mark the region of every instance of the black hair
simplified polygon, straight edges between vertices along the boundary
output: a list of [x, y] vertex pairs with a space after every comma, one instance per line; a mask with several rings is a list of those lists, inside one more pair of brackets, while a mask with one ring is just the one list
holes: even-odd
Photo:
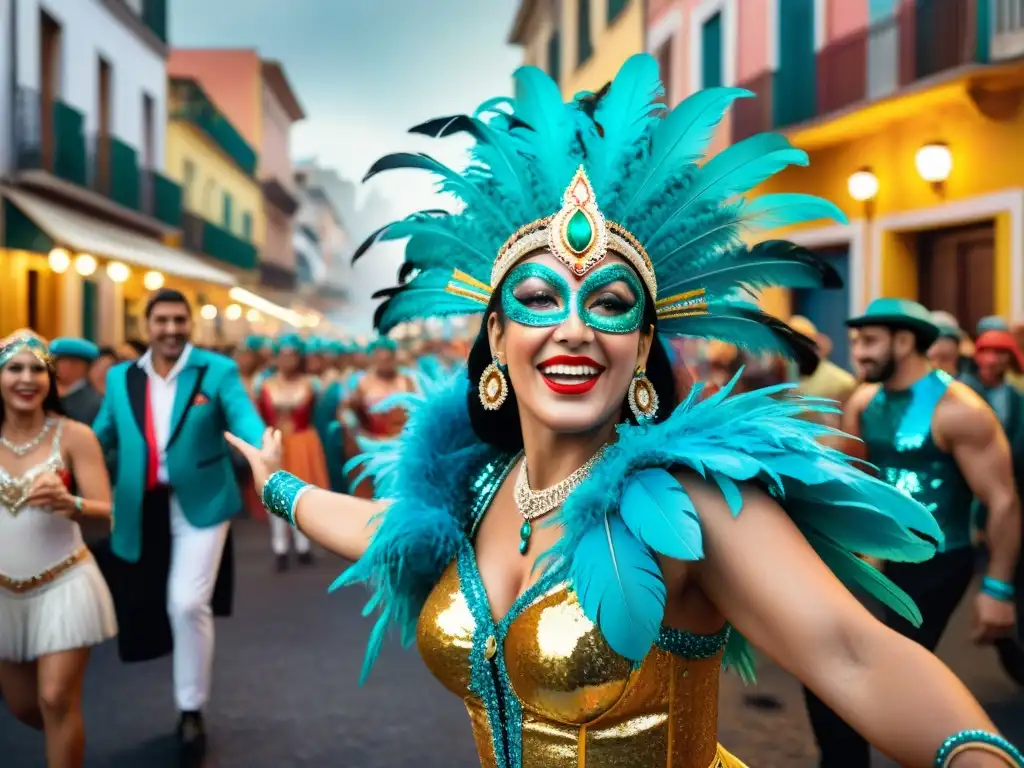
[[[49, 390], [43, 401], [42, 406], [44, 413], [48, 415], [64, 416], [66, 415], [61, 403], [55, 371], [52, 366], [47, 366], [47, 372], [49, 384]], [[0, 426], [4, 423], [6, 412], [4, 403], [2, 398], [0, 398]]]
[[[501, 290], [495, 290], [485, 313], [481, 329], [469, 353], [467, 367], [471, 385], [467, 394], [471, 425], [478, 438], [502, 451], [517, 452], [523, 449], [522, 433], [515, 390], [509, 381], [507, 399], [497, 411], [488, 411], [481, 405], [477, 384], [484, 370], [493, 360], [487, 333], [487, 320], [492, 313], [497, 313], [502, 323], [509, 322], [500, 305]], [[679, 394], [676, 390], [676, 379], [666, 351], [657, 335], [654, 303], [647, 294], [642, 328], [656, 327], [647, 362], [646, 375], [659, 396], [659, 408], [655, 418], [655, 423], [667, 419], [678, 403]], [[637, 423], [624, 399], [623, 413], [630, 423]]]
[[192, 312], [191, 304], [183, 293], [175, 289], [163, 288], [153, 293], [147, 301], [145, 309], [145, 318], [149, 319], [155, 306], [162, 303], [169, 303], [184, 304], [190, 316]]

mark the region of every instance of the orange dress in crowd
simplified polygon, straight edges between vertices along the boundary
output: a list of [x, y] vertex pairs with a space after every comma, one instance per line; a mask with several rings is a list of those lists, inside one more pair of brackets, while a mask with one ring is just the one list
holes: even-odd
[[[413, 383], [403, 376], [399, 376], [394, 392], [371, 397], [362, 392], [361, 388], [357, 388], [352, 406], [352, 410], [358, 420], [362, 437], [372, 439], [388, 439], [397, 436], [404, 428], [407, 416], [405, 410], [396, 408], [383, 413], [372, 413], [372, 406], [394, 393], [413, 391]], [[353, 430], [345, 430], [345, 452], [346, 460], [363, 452], [359, 447]], [[374, 487], [371, 479], [367, 478], [349, 492], [353, 495], [360, 498], [372, 499], [374, 495]], [[361, 466], [352, 470], [349, 477], [356, 478], [361, 471]]]
[[281, 468], [306, 482], [322, 488], [329, 488], [330, 484], [324, 450], [319, 437], [312, 423], [316, 394], [312, 382], [308, 383], [302, 396], [297, 399], [289, 393], [276, 390], [273, 376], [262, 384], [259, 395], [257, 405], [266, 426], [280, 429], [282, 436], [282, 451]]

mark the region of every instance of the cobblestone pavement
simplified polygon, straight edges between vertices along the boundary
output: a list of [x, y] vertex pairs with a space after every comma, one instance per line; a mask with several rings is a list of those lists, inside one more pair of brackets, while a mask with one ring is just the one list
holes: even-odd
[[[343, 564], [323, 555], [312, 568], [280, 574], [272, 573], [265, 526], [247, 522], [237, 526], [238, 586], [235, 617], [219, 622], [214, 698], [207, 714], [212, 750], [204, 768], [454, 768], [477, 765], [464, 708], [429, 676], [414, 651], [388, 646], [365, 687], [356, 688], [369, 623], [358, 615], [364, 594], [358, 589], [327, 595], [326, 588]], [[172, 730], [175, 723], [169, 660], [131, 666], [120, 665], [110, 644], [95, 651], [85, 690], [89, 768], [163, 768], [176, 765]], [[731, 675], [723, 682], [721, 740], [754, 768], [813, 768], [815, 753], [798, 685], [779, 669], [764, 665], [758, 686], [746, 689]], [[1024, 744], [1024, 699], [1002, 675], [991, 654], [978, 651], [963, 641], [966, 613], [962, 611], [940, 652], [1014, 739]], [[0, 764], [6, 768], [34, 768], [43, 766], [41, 736], [20, 726], [0, 707]], [[781, 705], [777, 709], [747, 706], [750, 697], [761, 703]], [[879, 759], [875, 768], [892, 765]]]

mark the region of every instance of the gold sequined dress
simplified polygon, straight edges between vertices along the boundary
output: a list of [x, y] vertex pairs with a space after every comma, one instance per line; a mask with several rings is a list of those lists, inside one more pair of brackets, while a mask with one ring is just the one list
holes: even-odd
[[[472, 531], [426, 600], [417, 628], [417, 645], [426, 665], [445, 687], [464, 700], [469, 715], [483, 768], [513, 768], [539, 766], [546, 768], [719, 768], [743, 768], [743, 764], [717, 744], [719, 674], [729, 627], [713, 635], [700, 636], [665, 627], [648, 656], [638, 666], [612, 651], [596, 625], [586, 618], [572, 590], [553, 572], [529, 589], [500, 621], [493, 620], [471, 543]], [[475, 505], [474, 528], [501, 483], [491, 483]]]

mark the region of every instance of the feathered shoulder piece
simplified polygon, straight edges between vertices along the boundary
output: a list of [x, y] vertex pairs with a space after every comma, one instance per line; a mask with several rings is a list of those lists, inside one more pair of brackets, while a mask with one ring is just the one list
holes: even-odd
[[[636, 662], [645, 657], [658, 635], [664, 615], [666, 594], [656, 556], [698, 561], [704, 554], [698, 511], [671, 471], [691, 470], [717, 484], [734, 514], [742, 513], [741, 483], [761, 483], [780, 503], [824, 561], [845, 585], [871, 594], [914, 622], [921, 618], [909, 597], [852, 552], [895, 561], [921, 561], [933, 556], [943, 536], [934, 519], [920, 504], [857, 468], [847, 456], [821, 444], [820, 438], [835, 431], [800, 417], [808, 411], [835, 411], [833, 403], [787, 394], [787, 385], [729, 396], [735, 382], [702, 402], [697, 388], [662, 424], [619, 427], [618, 439], [563, 506], [555, 520], [565, 528], [560, 541], [541, 561], [544, 568], [560, 570], [575, 591], [586, 616], [598, 625], [614, 651]], [[363, 582], [373, 591], [366, 611], [381, 611], [368, 648], [364, 676], [379, 651], [387, 626], [394, 621], [406, 645], [412, 642], [420, 609], [441, 574], [467, 540], [473, 483], [479, 468], [497, 456], [473, 435], [467, 408], [468, 378], [461, 372], [419, 394], [399, 396], [410, 414], [405, 432], [392, 442], [366, 445], [372, 452], [358, 458], [375, 478], [379, 497], [392, 500], [364, 557], [339, 577], [334, 586]], [[747, 679], [754, 677], [752, 658], [742, 637], [733, 632], [725, 659]]]
[[779, 240], [756, 243], [758, 233], [819, 219], [844, 220], [843, 213], [828, 201], [802, 194], [771, 194], [749, 199], [751, 190], [788, 166], [808, 164], [807, 155], [779, 134], [760, 134], [736, 143], [712, 158], [706, 154], [719, 123], [734, 101], [754, 94], [739, 88], [712, 88], [696, 93], [670, 111], [664, 110], [657, 61], [646, 53], [630, 57], [609, 87], [564, 104], [556, 82], [534, 66], [516, 71], [516, 97], [492, 99], [470, 114], [441, 117], [414, 127], [411, 132], [437, 138], [463, 134], [472, 140], [468, 167], [457, 171], [424, 154], [403, 152], [382, 157], [368, 171], [366, 179], [397, 168], [424, 171], [438, 179], [439, 190], [456, 198], [460, 210], [425, 209], [378, 229], [356, 250], [353, 259], [361, 258], [377, 241], [407, 240], [398, 286], [381, 291], [375, 322], [382, 333], [408, 320], [481, 312], [516, 261], [547, 249], [579, 277], [598, 265], [609, 252], [619, 255], [635, 269], [657, 307], [659, 333], [717, 338], [757, 352], [772, 352], [800, 358], [808, 343], [751, 302], [766, 285], [796, 288], [839, 287], [840, 278], [827, 264], [804, 249]]

